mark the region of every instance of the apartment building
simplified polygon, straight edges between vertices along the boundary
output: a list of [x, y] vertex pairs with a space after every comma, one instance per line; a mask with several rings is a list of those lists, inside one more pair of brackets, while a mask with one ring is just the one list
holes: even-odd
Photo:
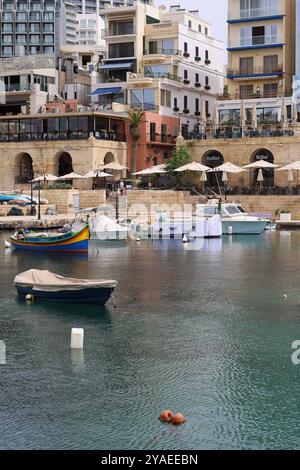
[[71, 1], [57, 0], [1, 0], [0, 5], [1, 26], [0, 45], [0, 58], [28, 55], [59, 53], [60, 44], [76, 44], [76, 14], [74, 5]]

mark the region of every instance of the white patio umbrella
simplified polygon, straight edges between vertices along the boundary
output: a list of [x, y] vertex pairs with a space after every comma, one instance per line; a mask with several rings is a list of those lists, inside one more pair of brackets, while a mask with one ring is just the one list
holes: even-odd
[[93, 170], [84, 175], [84, 178], [104, 178], [113, 176], [112, 174], [106, 173], [99, 170]]
[[299, 171], [300, 169], [300, 161], [296, 161], [294, 162], [293, 162], [283, 167], [279, 168], [278, 167], [278, 171], [282, 171], [297, 170]]
[[176, 169], [175, 172], [183, 172], [187, 171], [198, 172], [205, 172], [209, 170], [210, 170], [210, 168], [197, 162], [193, 162]]
[[253, 163], [242, 167], [245, 169], [275, 169], [279, 166], [276, 165], [263, 160], [259, 160]]
[[292, 168], [291, 170], [290, 168], [288, 171], [288, 182], [291, 183], [294, 181], [293, 172]]
[[228, 181], [228, 173], [225, 171], [223, 171], [222, 176], [222, 182], [227, 183]]
[[141, 171], [134, 173], [131, 174], [134, 176], [149, 176], [157, 174], [163, 174], [167, 173], [165, 164], [161, 164], [163, 165], [157, 165], [150, 168], [145, 169]]
[[118, 171], [126, 170], [127, 168], [127, 167], [122, 165], [117, 162], [110, 162], [112, 163], [108, 163], [102, 166], [101, 169], [115, 170]]
[[206, 171], [203, 171], [201, 175], [200, 181], [204, 183], [207, 182], [207, 175]]
[[87, 177], [78, 174], [74, 172], [71, 172], [71, 173], [64, 175], [58, 178], [60, 180], [68, 180], [79, 179], [83, 179]]
[[259, 169], [257, 177], [257, 182], [263, 183], [262, 182], [264, 181], [263, 170], [261, 169]]
[[59, 179], [58, 177], [51, 174], [46, 173], [44, 174], [39, 176], [32, 180], [31, 182], [35, 182], [50, 181], [55, 181]]
[[234, 174], [243, 172], [247, 171], [245, 169], [234, 164], [230, 162], [227, 162], [220, 166], [209, 170], [211, 172], [221, 172], [232, 173]]

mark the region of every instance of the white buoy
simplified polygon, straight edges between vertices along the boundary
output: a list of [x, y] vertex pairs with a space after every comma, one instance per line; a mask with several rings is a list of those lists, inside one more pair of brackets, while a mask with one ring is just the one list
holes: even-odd
[[231, 235], [229, 236], [233, 235], [233, 227], [232, 226], [228, 226], [228, 235]]
[[183, 244], [184, 243], [188, 243], [189, 241], [187, 236], [185, 234], [182, 239]]
[[11, 247], [11, 243], [7, 242], [9, 241], [4, 240], [4, 245], [6, 249], [12, 248]]
[[141, 240], [141, 239], [138, 235], [135, 240], [136, 242], [140, 242]]
[[288, 297], [288, 295], [286, 294], [282, 296], [284, 297], [282, 298], [287, 299]]
[[84, 337], [84, 329], [80, 328], [72, 328], [71, 333], [71, 349], [83, 349]]
[[31, 294], [27, 294], [26, 296], [26, 300], [29, 301], [33, 301], [34, 300], [34, 296]]

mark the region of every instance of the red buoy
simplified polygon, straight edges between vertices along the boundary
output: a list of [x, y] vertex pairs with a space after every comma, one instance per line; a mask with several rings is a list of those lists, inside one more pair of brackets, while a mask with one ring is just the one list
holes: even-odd
[[180, 425], [184, 424], [187, 420], [185, 416], [180, 413], [178, 413], [172, 417], [171, 422], [172, 424], [177, 426]]
[[173, 411], [167, 410], [163, 411], [160, 415], [160, 420], [163, 422], [170, 423], [172, 420], [174, 416], [172, 412]]

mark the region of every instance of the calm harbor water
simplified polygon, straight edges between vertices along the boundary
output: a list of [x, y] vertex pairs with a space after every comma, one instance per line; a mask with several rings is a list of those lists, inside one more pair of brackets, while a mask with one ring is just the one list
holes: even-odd
[[[134, 243], [92, 242], [89, 256], [34, 255], [5, 251], [2, 247], [7, 234], [0, 234], [1, 303], [0, 338], [6, 342], [7, 365], [0, 365], [0, 449], [222, 449], [300, 449], [300, 368], [291, 364], [291, 343], [300, 337], [300, 232], [288, 233], [267, 233], [261, 236], [225, 238], [221, 240], [207, 240], [202, 251], [190, 251], [177, 240]], [[12, 283], [16, 274], [32, 267], [78, 277], [102, 277], [119, 279], [119, 285], [115, 295], [116, 309], [111, 302], [105, 308], [73, 305], [27, 304], [17, 300]], [[158, 420], [159, 412], [167, 408], [185, 413], [189, 423], [179, 428], [162, 425]], [[71, 327], [83, 327], [85, 331], [85, 352], [71, 352], [69, 346]]]

